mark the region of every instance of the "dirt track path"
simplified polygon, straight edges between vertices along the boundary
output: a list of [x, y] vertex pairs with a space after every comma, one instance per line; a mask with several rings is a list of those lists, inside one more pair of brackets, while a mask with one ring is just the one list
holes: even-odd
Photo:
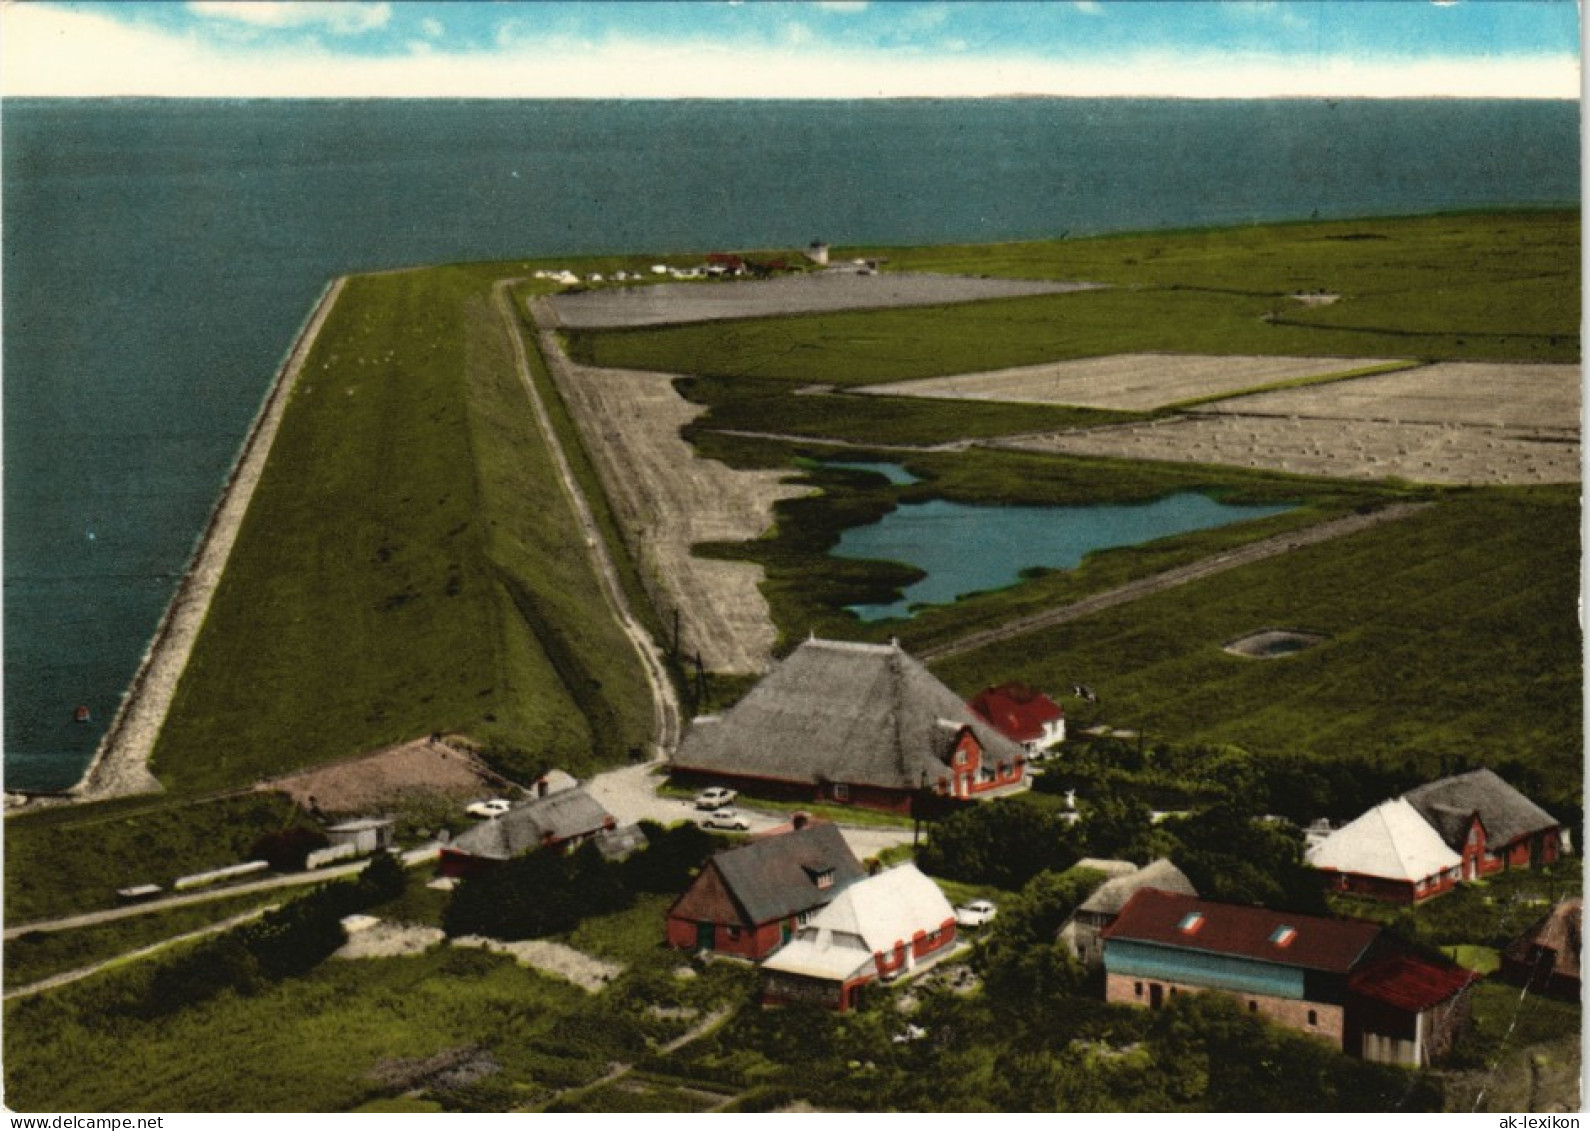
[[1369, 514], [1357, 514], [1319, 524], [1309, 529], [1271, 537], [1210, 558], [1172, 569], [1058, 608], [1014, 620], [1003, 625], [970, 634], [954, 642], [917, 653], [924, 662], [944, 660], [1015, 637], [1068, 622], [1260, 560], [1284, 554], [1302, 546], [1328, 541], [1391, 521], [1403, 519], [1433, 504], [1396, 504]]
[[63, 972], [4, 993], [3, 1000], [27, 997], [89, 977], [113, 966], [147, 957], [180, 943], [219, 933], [260, 917], [281, 905], [272, 904], [245, 912], [195, 930], [168, 938], [87, 966]]
[[539, 428], [555, 464], [566, 495], [580, 525], [607, 603], [634, 647], [653, 694], [655, 758], [665, 758], [677, 745], [680, 735], [680, 708], [656, 642], [633, 614], [619, 580], [617, 570], [584, 493], [576, 479], [531, 372], [522, 329], [511, 288], [522, 280], [516, 278], [498, 280], [492, 293], [513, 349], [517, 373], [531, 403]]

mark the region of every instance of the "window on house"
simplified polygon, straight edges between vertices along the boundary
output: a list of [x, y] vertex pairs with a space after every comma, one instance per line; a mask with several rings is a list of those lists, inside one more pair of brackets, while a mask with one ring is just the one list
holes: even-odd
[[1296, 928], [1289, 925], [1280, 925], [1269, 935], [1269, 942], [1280, 949], [1290, 946], [1295, 940], [1298, 933]]
[[834, 799], [840, 801], [849, 801], [849, 789], [847, 784], [839, 783], [835, 783], [832, 788], [832, 794]]
[[834, 882], [834, 870], [831, 868], [816, 872], [814, 879], [815, 885], [820, 889], [827, 889], [832, 887]]
[[1248, 1011], [1251, 1013], [1257, 1013], [1258, 1009], [1258, 1004], [1256, 1000], [1249, 1000], [1248, 1005]]
[[1134, 983], [1134, 995], [1139, 998], [1143, 997], [1144, 991], [1144, 986], [1142, 982], [1139, 981]]
[[730, 926], [728, 929], [728, 936], [731, 941], [737, 941], [741, 936], [741, 929], [737, 926]]
[[1192, 934], [1200, 930], [1205, 923], [1205, 915], [1200, 911], [1190, 911], [1183, 916], [1177, 925], [1177, 930], [1183, 933]]
[[1317, 1010], [1309, 1010], [1307, 1016], [1307, 1022], [1309, 1026], [1316, 1026], [1318, 1022]]

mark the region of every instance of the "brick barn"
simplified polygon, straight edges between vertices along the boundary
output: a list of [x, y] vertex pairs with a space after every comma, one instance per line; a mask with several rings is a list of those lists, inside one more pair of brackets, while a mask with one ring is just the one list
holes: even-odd
[[1024, 785], [1027, 756], [1021, 746], [1002, 735], [899, 646], [806, 640], [725, 714], [694, 719], [672, 761], [672, 774], [682, 782], [727, 783], [759, 796], [855, 805], [902, 813], [917, 811], [915, 802], [950, 804], [1017, 790]]
[[833, 823], [798, 819], [794, 830], [761, 836], [744, 845], [714, 854], [667, 914], [668, 945], [685, 950], [704, 950], [760, 961], [792, 938], [799, 927], [866, 873]]

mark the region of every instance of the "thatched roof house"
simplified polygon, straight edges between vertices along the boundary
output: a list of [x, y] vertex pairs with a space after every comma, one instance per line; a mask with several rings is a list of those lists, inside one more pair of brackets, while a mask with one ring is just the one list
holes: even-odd
[[1501, 973], [1507, 980], [1543, 992], [1576, 1000], [1580, 999], [1581, 989], [1580, 963], [1583, 898], [1574, 898], [1559, 902], [1550, 911], [1504, 949], [1501, 956]]
[[725, 715], [695, 719], [673, 760], [674, 774], [690, 780], [733, 782], [754, 792], [909, 811], [917, 794], [964, 800], [1022, 786], [1027, 756], [900, 647], [810, 639], [777, 666]]

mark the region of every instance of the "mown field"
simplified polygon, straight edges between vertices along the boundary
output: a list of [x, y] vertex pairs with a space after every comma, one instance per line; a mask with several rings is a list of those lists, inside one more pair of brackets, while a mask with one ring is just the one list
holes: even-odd
[[488, 272], [444, 269], [351, 279], [305, 367], [156, 750], [153, 767], [168, 788], [190, 793], [246, 784], [259, 777], [439, 731], [463, 733], [490, 745], [523, 749], [576, 773], [620, 760], [648, 740], [649, 701], [637, 663], [610, 615], [592, 615], [601, 604], [595, 577], [513, 368], [507, 337], [489, 298]]

